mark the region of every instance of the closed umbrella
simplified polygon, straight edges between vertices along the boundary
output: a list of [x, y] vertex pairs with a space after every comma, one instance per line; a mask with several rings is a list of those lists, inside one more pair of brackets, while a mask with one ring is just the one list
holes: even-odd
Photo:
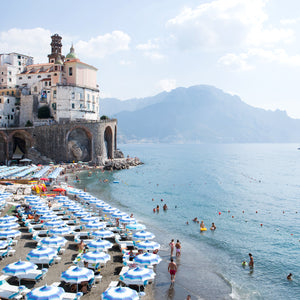
[[77, 284], [77, 293], [78, 291], [78, 284], [84, 281], [89, 281], [94, 278], [94, 272], [91, 270], [87, 268], [82, 268], [75, 266], [73, 266], [71, 267], [61, 274], [61, 280], [70, 283]]
[[139, 298], [138, 294], [135, 290], [131, 289], [128, 287], [115, 287], [107, 289], [105, 292], [102, 293], [102, 300], [139, 300]]
[[[37, 265], [33, 264], [34, 263], [18, 260], [20, 261], [9, 264], [2, 269], [2, 273], [10, 275], [15, 276], [26, 274], [31, 272], [32, 271], [37, 269]], [[19, 280], [19, 286], [20, 284], [20, 278]]]
[[88, 243], [88, 248], [92, 250], [103, 251], [104, 251], [112, 247], [114, 245], [108, 241], [100, 239], [96, 240], [94, 240]]
[[60, 287], [52, 286], [48, 286], [46, 285], [41, 287], [35, 288], [26, 295], [26, 299], [29, 300], [58, 300], [63, 299], [63, 296], [65, 293], [64, 289]]

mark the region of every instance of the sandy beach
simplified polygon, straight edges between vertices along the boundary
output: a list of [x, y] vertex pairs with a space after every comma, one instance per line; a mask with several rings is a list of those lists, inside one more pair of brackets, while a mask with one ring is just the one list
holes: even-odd
[[[99, 299], [101, 295], [108, 287], [112, 281], [119, 281], [119, 274], [123, 266], [122, 259], [122, 254], [116, 243], [108, 252], [110, 254], [111, 258], [101, 270], [102, 279], [100, 283], [96, 283], [88, 293], [82, 296], [82, 299]], [[21, 284], [31, 289], [37, 287], [47, 284], [50, 285], [55, 282], [60, 282], [61, 273], [73, 265], [73, 261], [76, 257], [78, 253], [77, 246], [74, 240], [73, 236], [64, 236], [68, 241], [65, 247], [65, 251], [61, 256], [61, 261], [49, 267], [48, 271], [44, 279], [34, 284], [33, 282], [23, 280]], [[37, 243], [32, 238], [32, 234], [28, 232], [28, 229], [20, 222], [21, 227], [19, 228], [22, 234], [18, 241], [17, 245], [12, 248], [16, 250], [14, 255], [6, 257], [0, 261], [0, 269], [2, 270], [7, 264], [21, 260], [26, 260], [26, 256], [32, 249], [36, 248]], [[24, 195], [14, 195], [13, 198], [1, 212], [1, 217], [8, 213], [13, 215], [12, 207], [19, 205], [22, 203]], [[142, 298], [146, 300], [154, 299], [154, 291], [153, 287], [155, 283], [153, 283], [146, 286], [145, 291], [146, 295]], [[6, 190], [12, 191], [25, 186], [17, 185], [18, 184], [5, 187], [1, 186], [1, 190], [5, 191]], [[9, 278], [8, 282], [15, 285], [18, 285], [18, 281], [14, 278]], [[61, 282], [61, 286], [65, 288], [66, 292], [71, 292], [65, 284]], [[70, 169], [67, 175], [76, 176]], [[65, 173], [59, 180], [64, 181]], [[111, 240], [109, 241], [113, 242], [115, 241]]]

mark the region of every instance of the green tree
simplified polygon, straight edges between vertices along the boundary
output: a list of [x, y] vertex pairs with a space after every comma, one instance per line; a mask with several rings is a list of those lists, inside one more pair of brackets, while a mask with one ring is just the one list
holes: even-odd
[[50, 118], [50, 108], [47, 106], [43, 106], [39, 108], [38, 113], [38, 118], [41, 119], [45, 119]]
[[28, 120], [25, 125], [25, 127], [32, 127], [33, 125], [33, 123], [29, 120]]
[[108, 120], [110, 118], [108, 116], [104, 115], [103, 115], [99, 118], [102, 120]]

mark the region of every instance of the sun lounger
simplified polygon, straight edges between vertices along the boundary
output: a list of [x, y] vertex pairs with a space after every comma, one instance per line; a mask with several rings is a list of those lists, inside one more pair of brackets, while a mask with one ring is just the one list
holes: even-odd
[[31, 290], [29, 289], [28, 289], [24, 286], [17, 286], [11, 285], [5, 280], [1, 280], [0, 283], [0, 298], [3, 299], [21, 299], [26, 294]]
[[123, 266], [119, 274], [121, 276], [122, 275], [129, 270], [129, 267], [128, 266], [124, 266], [124, 268]]
[[77, 292], [79, 293], [64, 293], [62, 299], [63, 300], [79, 300], [83, 294], [82, 292]]
[[25, 280], [38, 282], [38, 281], [43, 279], [48, 271], [49, 270], [45, 268], [41, 270], [35, 270], [31, 272], [26, 274], [19, 275], [16, 277], [20, 280], [24, 279]]

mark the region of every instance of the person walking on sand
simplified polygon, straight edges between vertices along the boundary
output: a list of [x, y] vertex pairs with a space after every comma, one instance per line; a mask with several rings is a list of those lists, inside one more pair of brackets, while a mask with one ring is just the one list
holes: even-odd
[[179, 240], [178, 239], [175, 245], [176, 251], [176, 257], [179, 257], [181, 254], [181, 244]]
[[251, 253], [249, 253], [249, 257], [250, 259], [249, 263], [249, 267], [252, 268], [254, 267], [254, 262], [253, 257]]
[[168, 270], [169, 272], [171, 277], [171, 281], [172, 283], [175, 282], [175, 277], [177, 270], [177, 266], [175, 262], [174, 263], [173, 259], [172, 257], [168, 266]]
[[170, 254], [172, 258], [173, 254], [175, 245], [174, 239], [173, 238], [169, 244], [171, 250], [171, 254]]

